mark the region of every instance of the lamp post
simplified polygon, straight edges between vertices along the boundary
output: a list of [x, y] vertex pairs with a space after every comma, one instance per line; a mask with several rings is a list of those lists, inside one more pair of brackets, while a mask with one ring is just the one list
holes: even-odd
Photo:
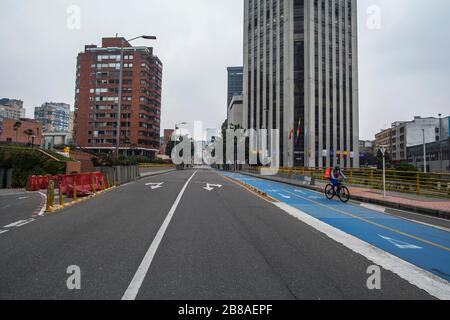
[[385, 146], [381, 146], [380, 150], [382, 154], [383, 158], [383, 194], [385, 198], [386, 196], [386, 156], [385, 158], [386, 152], [386, 148]]
[[424, 172], [426, 175], [427, 171], [427, 166], [426, 149], [426, 144], [425, 133], [425, 129], [422, 129], [423, 135], [423, 150], [424, 166]]
[[[124, 48], [125, 40], [123, 37], [121, 43], [120, 62], [119, 85], [119, 95], [117, 119], [117, 123], [116, 144], [116, 157], [119, 158], [120, 143], [121, 127], [121, 112], [122, 96], [123, 76], [124, 54]], [[158, 39], [154, 36], [149, 36], [143, 35], [130, 39], [126, 41], [129, 42], [139, 39], [151, 40], [155, 40]]]
[[439, 158], [440, 156], [440, 173], [443, 173], [443, 148], [442, 137], [443, 139], [442, 132], [442, 114], [439, 114], [439, 137], [440, 153]]

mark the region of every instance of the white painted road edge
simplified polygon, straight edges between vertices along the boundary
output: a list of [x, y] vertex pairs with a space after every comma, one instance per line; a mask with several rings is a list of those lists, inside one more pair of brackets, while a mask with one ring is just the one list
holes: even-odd
[[182, 189], [179, 194], [157, 234], [149, 248], [127, 290], [121, 300], [135, 300], [148, 271], [151, 265], [157, 250], [178, 206], [181, 200], [183, 195], [189, 184], [197, 172], [196, 170], [193, 175], [187, 181]]
[[445, 280], [438, 277], [433, 274], [382, 250], [346, 233], [323, 222], [303, 212], [284, 203], [274, 203], [274, 205], [296, 218], [328, 236], [330, 238], [357, 253], [365, 257], [379, 266], [394, 273], [411, 284], [427, 292], [431, 295], [442, 300], [450, 300], [450, 283]]
[[45, 212], [47, 199], [47, 195], [45, 193], [41, 192], [38, 193], [41, 195], [41, 196], [43, 200], [41, 203], [42, 203], [42, 207], [41, 208], [37, 214], [37, 216], [42, 216], [40, 217], [44, 216]]

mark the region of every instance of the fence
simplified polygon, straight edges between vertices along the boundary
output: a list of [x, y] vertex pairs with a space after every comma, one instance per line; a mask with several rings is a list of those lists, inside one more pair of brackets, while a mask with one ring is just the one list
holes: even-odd
[[[450, 198], [450, 174], [441, 174], [400, 171], [390, 170], [386, 170], [386, 190], [390, 191], [438, 197], [445, 197]], [[382, 190], [383, 188], [383, 171], [374, 169], [345, 169], [345, 173], [349, 179], [348, 184], [355, 186], [365, 187]], [[300, 176], [308, 176], [317, 181], [328, 181], [324, 177], [325, 169], [321, 168], [280, 168], [277, 175], [290, 175], [291, 177]], [[245, 168], [245, 171], [256, 173], [260, 173], [261, 168]]]
[[173, 164], [168, 164], [160, 163], [162, 164], [152, 163], [141, 163], [143, 164], [139, 164], [139, 168], [144, 168], [142, 169], [149, 168], [174, 168], [177, 167]]
[[96, 167], [95, 170], [100, 172], [104, 174], [110, 182], [114, 184], [114, 185], [121, 184], [133, 181], [140, 176], [139, 170], [139, 166], [116, 166], [114, 167]]

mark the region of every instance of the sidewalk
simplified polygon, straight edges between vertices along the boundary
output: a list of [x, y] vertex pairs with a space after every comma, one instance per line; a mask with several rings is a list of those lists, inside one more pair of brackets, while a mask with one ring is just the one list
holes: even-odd
[[[358, 187], [349, 186], [352, 200], [373, 204], [395, 209], [403, 210], [446, 219], [450, 219], [450, 199], [442, 198], [436, 198], [412, 194], [393, 192], [387, 192], [387, 197], [382, 196], [384, 191]], [[286, 183], [320, 192], [324, 192], [326, 182], [316, 181], [315, 185], [306, 185], [297, 181], [289, 179], [267, 176], [263, 176], [241, 172], [243, 174], [253, 176], [264, 179]]]

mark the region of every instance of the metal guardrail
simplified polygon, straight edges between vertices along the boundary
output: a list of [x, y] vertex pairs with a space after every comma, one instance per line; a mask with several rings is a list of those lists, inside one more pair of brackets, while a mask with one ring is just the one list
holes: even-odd
[[143, 163], [138, 165], [140, 166], [138, 167], [143, 168], [173, 168], [177, 167], [173, 164], [161, 164]]
[[[442, 174], [413, 172], [388, 170], [386, 172], [386, 190], [390, 191], [438, 197], [443, 197], [450, 198], [450, 174]], [[383, 188], [383, 171], [374, 169], [345, 169], [344, 171], [349, 179], [348, 184], [350, 185], [382, 190]], [[321, 181], [326, 182], [325, 173], [325, 169], [321, 168], [280, 168], [278, 173], [285, 173], [304, 176], [310, 176], [317, 181]], [[261, 168], [252, 167], [254, 168], [246, 167], [244, 171], [259, 173]]]

